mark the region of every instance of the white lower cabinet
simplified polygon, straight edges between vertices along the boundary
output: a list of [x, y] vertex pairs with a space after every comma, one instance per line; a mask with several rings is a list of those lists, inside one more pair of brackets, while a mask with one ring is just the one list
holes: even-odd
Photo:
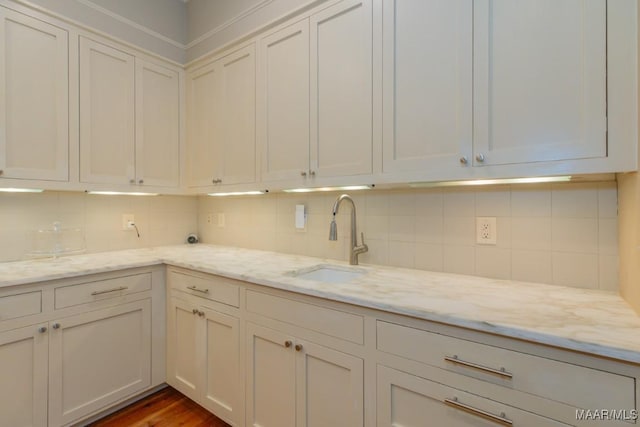
[[336, 426], [353, 427], [363, 425], [364, 402], [363, 392], [364, 382], [363, 359], [306, 341], [275, 330], [248, 323], [246, 329], [248, 342], [247, 377], [247, 424], [251, 426], [271, 427], [316, 426]]
[[73, 316], [50, 322], [49, 372], [49, 411], [50, 425], [56, 426], [68, 424], [149, 387], [151, 382], [151, 300], [147, 299], [123, 305]]
[[[167, 337], [167, 383], [233, 426], [242, 425], [242, 379], [240, 369], [240, 322], [238, 317], [221, 311], [233, 312], [236, 307], [223, 305], [222, 301], [235, 304], [233, 296], [234, 290], [237, 298], [238, 286], [226, 280], [206, 279], [200, 275], [195, 276], [171, 271], [169, 275], [169, 285], [173, 293], [169, 301]], [[202, 297], [192, 295], [200, 292]]]
[[0, 417], [2, 425], [28, 427], [47, 426], [47, 372], [48, 336], [46, 323], [38, 325], [33, 325], [0, 333], [0, 398]]
[[473, 394], [378, 364], [377, 373], [377, 426], [430, 427], [478, 427], [482, 426], [492, 427], [498, 425], [509, 426], [514, 425], [524, 427], [568, 426], [568, 425]]
[[116, 272], [0, 290], [0, 401], [0, 426], [60, 427], [78, 423], [163, 382], [164, 362], [164, 309], [164, 290], [160, 283], [161, 271], [145, 269], [125, 272]]

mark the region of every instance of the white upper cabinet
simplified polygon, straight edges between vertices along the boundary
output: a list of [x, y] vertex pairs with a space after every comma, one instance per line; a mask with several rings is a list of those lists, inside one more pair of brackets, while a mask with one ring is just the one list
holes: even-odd
[[261, 39], [258, 78], [258, 96], [257, 103], [258, 139], [261, 152], [261, 174], [263, 181], [272, 181], [283, 180], [303, 182], [309, 173], [309, 21], [306, 19]]
[[82, 182], [117, 184], [135, 183], [135, 62], [133, 56], [121, 51], [86, 38], [80, 37], [80, 170]]
[[474, 165], [492, 165], [607, 156], [606, 79], [607, 0], [525, 0], [516, 2], [509, 0], [474, 0]]
[[149, 62], [125, 52], [80, 36], [80, 164], [81, 182], [130, 186], [179, 187], [180, 156], [180, 84], [178, 71]]
[[138, 184], [153, 185], [169, 187], [178, 187], [180, 179], [179, 159], [180, 155], [180, 113], [179, 76], [176, 71], [137, 59], [136, 60], [136, 176]]
[[310, 158], [311, 170], [317, 177], [342, 176], [372, 173], [372, 49], [372, 0], [351, 0], [338, 3], [310, 17]]
[[69, 72], [68, 31], [18, 13], [0, 7], [0, 177], [38, 180], [69, 181]]
[[392, 0], [383, 2], [383, 118], [383, 169], [384, 173], [425, 169], [433, 173], [454, 168], [458, 165], [461, 157], [470, 158], [472, 137], [472, 33], [473, 3], [469, 0]]
[[255, 45], [251, 44], [200, 68], [190, 73], [188, 77], [188, 105], [189, 127], [188, 136], [189, 158], [189, 185], [193, 187], [221, 184], [243, 184], [256, 182], [256, 164], [255, 97], [256, 75]]

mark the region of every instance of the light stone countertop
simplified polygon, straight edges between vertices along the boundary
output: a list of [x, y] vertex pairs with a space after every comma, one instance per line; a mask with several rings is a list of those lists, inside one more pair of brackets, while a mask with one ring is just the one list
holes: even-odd
[[346, 262], [238, 248], [199, 244], [87, 254], [55, 259], [0, 263], [0, 287], [10, 286], [164, 263], [276, 288], [487, 332], [640, 364], [640, 318], [619, 295], [607, 292], [407, 269], [367, 265], [355, 267], [367, 273], [347, 283], [326, 283], [294, 277], [291, 273], [321, 264], [348, 266]]

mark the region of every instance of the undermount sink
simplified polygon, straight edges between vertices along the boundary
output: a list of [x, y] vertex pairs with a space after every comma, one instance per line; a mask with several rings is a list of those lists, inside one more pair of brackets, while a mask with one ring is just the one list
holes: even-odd
[[346, 268], [346, 267], [327, 265], [320, 265], [296, 271], [292, 275], [299, 278], [318, 281], [328, 283], [342, 283], [351, 281], [360, 277], [367, 272], [365, 270]]

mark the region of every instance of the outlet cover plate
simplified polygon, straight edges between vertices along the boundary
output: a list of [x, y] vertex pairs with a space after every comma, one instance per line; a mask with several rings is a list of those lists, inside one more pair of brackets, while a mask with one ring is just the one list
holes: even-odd
[[135, 223], [135, 219], [133, 214], [123, 214], [122, 217], [122, 230], [128, 231], [129, 230], [133, 230], [133, 226], [129, 226], [129, 223]]
[[476, 243], [483, 245], [496, 245], [497, 241], [497, 226], [496, 217], [476, 217]]

